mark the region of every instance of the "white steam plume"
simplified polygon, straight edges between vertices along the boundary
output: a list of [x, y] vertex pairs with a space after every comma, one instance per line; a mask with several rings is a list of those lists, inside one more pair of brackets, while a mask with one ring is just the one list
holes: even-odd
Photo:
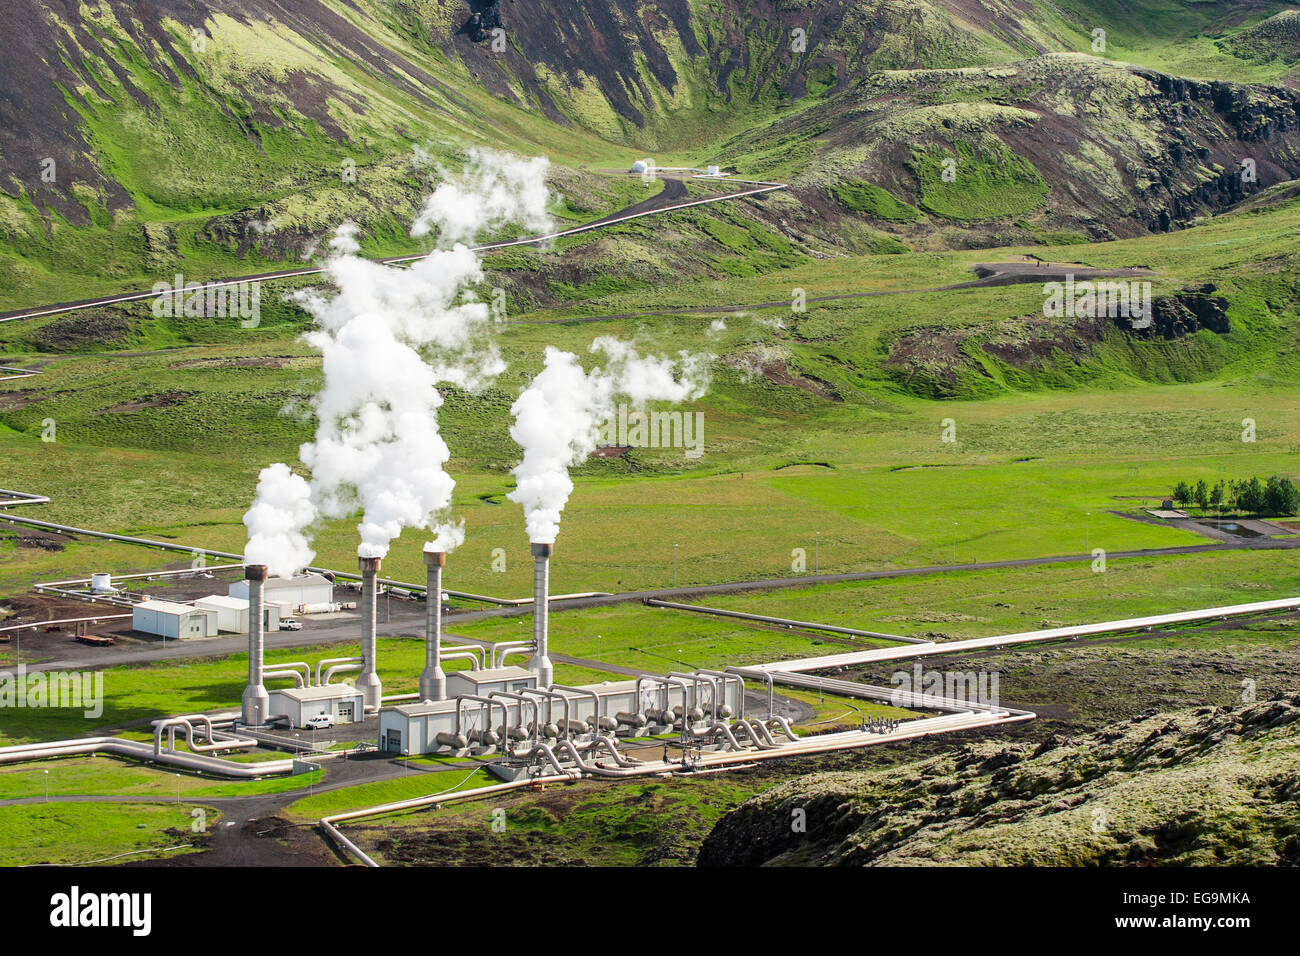
[[443, 241], [457, 242], [470, 239], [486, 230], [498, 229], [508, 224], [518, 223], [528, 230], [540, 233], [550, 231], [551, 223], [547, 208], [550, 197], [544, 180], [550, 163], [543, 157], [526, 159], [486, 150], [470, 150], [467, 171], [458, 179], [442, 183], [427, 199], [412, 228], [412, 236], [424, 236], [436, 227]]
[[558, 533], [562, 512], [574, 487], [568, 469], [586, 459], [598, 445], [600, 425], [615, 413], [615, 402], [622, 397], [637, 405], [650, 401], [686, 401], [700, 397], [708, 387], [708, 365], [713, 356], [680, 353], [678, 361], [639, 354], [634, 347], [611, 337], [600, 337], [592, 343], [591, 352], [604, 352], [608, 359], [606, 367], [584, 372], [575, 355], [548, 346], [543, 369], [510, 408], [515, 420], [509, 434], [523, 450], [523, 458], [513, 470], [517, 487], [506, 496], [523, 506], [529, 541], [553, 544]]
[[267, 565], [271, 574], [282, 577], [289, 577], [310, 564], [314, 554], [303, 531], [314, 520], [315, 509], [311, 501], [311, 490], [306, 480], [290, 471], [287, 465], [279, 463], [264, 468], [260, 473], [255, 502], [242, 519], [250, 532], [245, 552], [247, 563]]
[[[484, 279], [477, 255], [462, 244], [439, 249], [405, 269], [359, 258], [356, 225], [346, 222], [333, 236], [325, 268], [337, 292], [305, 291], [296, 298], [314, 317], [317, 326], [303, 337], [322, 354], [324, 385], [313, 401], [318, 423], [314, 440], [301, 446], [298, 457], [312, 471], [308, 509], [296, 508], [274, 541], [283, 543], [295, 532], [306, 542], [309, 526], [319, 517], [343, 517], [361, 509], [359, 556], [381, 557], [404, 528], [432, 529], [437, 550], [452, 550], [464, 540], [463, 526], [449, 516], [454, 481], [444, 469], [451, 454], [439, 431], [440, 383], [477, 392], [506, 368], [491, 337], [494, 320], [486, 303], [462, 301], [466, 290]], [[484, 152], [475, 154], [463, 179], [440, 186], [417, 219], [412, 235], [422, 235], [436, 229], [442, 246], [514, 220], [545, 228], [546, 159], [523, 161]], [[287, 548], [273, 560], [277, 568], [291, 565], [302, 554]], [[278, 507], [259, 487], [258, 498], [249, 514]]]

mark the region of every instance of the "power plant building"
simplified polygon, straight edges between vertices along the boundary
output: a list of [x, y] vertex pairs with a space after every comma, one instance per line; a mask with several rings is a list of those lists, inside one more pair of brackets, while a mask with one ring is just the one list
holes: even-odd
[[[318, 573], [304, 573], [289, 579], [273, 577], [264, 582], [264, 603], [282, 605], [295, 609], [305, 605], [327, 605], [334, 602], [334, 585], [329, 579]], [[230, 597], [249, 600], [249, 585], [247, 580], [240, 580], [229, 585], [228, 592]]]
[[[217, 614], [217, 626], [219, 631], [228, 633], [247, 634], [249, 630], [249, 602], [247, 598], [240, 598], [218, 595], [213, 595], [196, 600], [194, 604], [196, 608], [213, 611]], [[263, 629], [269, 631], [279, 630], [282, 605], [267, 603], [263, 609]]]
[[321, 686], [299, 687], [269, 691], [269, 722], [278, 717], [286, 718], [294, 728], [302, 728], [308, 719], [319, 714], [329, 714], [336, 724], [347, 724], [363, 719], [363, 699], [361, 693], [348, 684], [329, 684]]
[[216, 611], [188, 605], [159, 600], [147, 600], [133, 606], [133, 629], [138, 632], [181, 640], [215, 637], [218, 633], [218, 615]]

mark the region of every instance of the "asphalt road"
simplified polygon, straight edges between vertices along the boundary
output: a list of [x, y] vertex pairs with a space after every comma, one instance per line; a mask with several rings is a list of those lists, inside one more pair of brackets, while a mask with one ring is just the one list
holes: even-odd
[[[740, 581], [706, 585], [624, 592], [552, 602], [552, 613], [642, 601], [647, 598], [674, 599], [804, 587], [819, 584], [878, 580], [957, 572], [1092, 562], [1092, 554], [1074, 554], [1016, 559]], [[247, 639], [239, 635], [137, 648], [94, 648], [77, 645], [75, 655], [28, 665], [28, 672], [100, 668], [128, 664], [224, 656], [247, 651]], [[279, 631], [266, 634], [267, 649], [303, 647], [356, 642], [359, 638], [359, 615], [345, 612], [327, 621], [310, 622], [302, 631]], [[1300, 548], [1300, 539], [1262, 540], [1108, 552], [1107, 559], [1166, 557], [1233, 550], [1276, 550]], [[380, 606], [377, 633], [382, 636], [418, 636], [424, 632], [424, 604], [393, 600], [387, 611]], [[488, 619], [531, 616], [531, 604], [448, 613], [443, 620], [448, 631], [453, 634], [458, 624]], [[607, 664], [574, 658], [570, 662], [618, 673]]]
[[[807, 298], [807, 303], [826, 302], [864, 298], [1058, 281], [1064, 281], [1071, 276], [1078, 280], [1102, 278], [1134, 278], [1153, 275], [1152, 271], [1142, 268], [1100, 269], [1071, 264], [1014, 262], [978, 263], [972, 267], [979, 277], [973, 280], [947, 285], [931, 287], [879, 290]], [[773, 308], [790, 308], [790, 299], [783, 299], [738, 305], [707, 305], [657, 308], [649, 311], [551, 319], [520, 320], [521, 324], [587, 323], [636, 318], [649, 315], [733, 313]], [[570, 303], [546, 308], [572, 307]]]
[[[787, 188], [784, 184], [731, 180], [754, 188], [688, 201], [685, 186], [679, 179], [663, 177], [665, 188], [655, 196], [589, 223], [547, 234], [471, 247], [474, 251], [488, 251], [515, 246], [538, 244], [638, 218], [696, 206], [738, 199]], [[0, 323], [54, 315], [89, 308], [120, 304], [153, 298], [156, 294], [152, 289], [127, 292], [104, 297], [80, 300], [0, 313]], [[324, 274], [326, 269], [316, 266], [297, 268], [208, 281], [203, 289], [224, 287], [240, 283], [269, 281]], [[426, 258], [427, 253], [377, 259], [386, 265], [397, 265]]]

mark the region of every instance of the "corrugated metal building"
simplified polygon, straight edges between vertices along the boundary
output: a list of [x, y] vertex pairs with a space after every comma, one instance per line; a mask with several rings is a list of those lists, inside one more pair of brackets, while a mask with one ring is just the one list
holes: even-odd
[[[264, 584], [264, 601], [268, 604], [283, 604], [295, 609], [302, 605], [330, 604], [334, 602], [332, 582], [319, 573], [304, 573], [290, 579], [271, 577]], [[228, 590], [229, 596], [247, 601], [249, 597], [248, 581], [240, 580], [230, 584]]]
[[[195, 607], [216, 612], [218, 630], [230, 633], [247, 634], [249, 630], [249, 600], [219, 595], [212, 595], [195, 600]], [[279, 630], [281, 616], [281, 605], [266, 603], [263, 608], [263, 625], [266, 632]]]
[[158, 600], [147, 600], [133, 607], [133, 629], [143, 633], [181, 640], [214, 637], [218, 634], [217, 611], [198, 608], [194, 606]]
[[293, 728], [301, 728], [310, 717], [324, 713], [333, 717], [336, 724], [350, 723], [363, 719], [364, 714], [362, 693], [348, 684], [330, 684], [322, 686], [299, 687], [270, 691], [269, 715], [287, 717]]

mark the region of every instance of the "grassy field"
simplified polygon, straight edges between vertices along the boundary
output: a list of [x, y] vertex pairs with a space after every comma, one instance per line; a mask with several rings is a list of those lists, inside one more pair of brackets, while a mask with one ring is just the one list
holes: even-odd
[[289, 818], [304, 822], [313, 822], [325, 816], [371, 806], [444, 793], [452, 793], [479, 788], [500, 783], [500, 779], [481, 769], [470, 768], [462, 772], [458, 770], [433, 774], [416, 769], [404, 777], [339, 789], [306, 797], [291, 804], [284, 811]]
[[[75, 865], [116, 858], [136, 861], [156, 856], [168, 857], [195, 851], [202, 841], [191, 834], [192, 806], [161, 803], [60, 803], [11, 806], [0, 809], [0, 866], [30, 865], [36, 863]], [[209, 825], [217, 819], [216, 811], [206, 810]], [[165, 848], [182, 847], [187, 843], [192, 847], [162, 852]]]
[[[209, 797], [248, 796], [308, 788], [308, 775], [275, 777], [261, 780], [216, 782], [197, 774], [160, 769], [112, 757], [90, 756], [61, 758], [0, 766], [0, 800], [38, 798], [48, 795], [52, 797], [63, 795], [173, 797], [179, 792], [184, 800]], [[323, 773], [313, 772], [317, 785], [323, 780]]]

